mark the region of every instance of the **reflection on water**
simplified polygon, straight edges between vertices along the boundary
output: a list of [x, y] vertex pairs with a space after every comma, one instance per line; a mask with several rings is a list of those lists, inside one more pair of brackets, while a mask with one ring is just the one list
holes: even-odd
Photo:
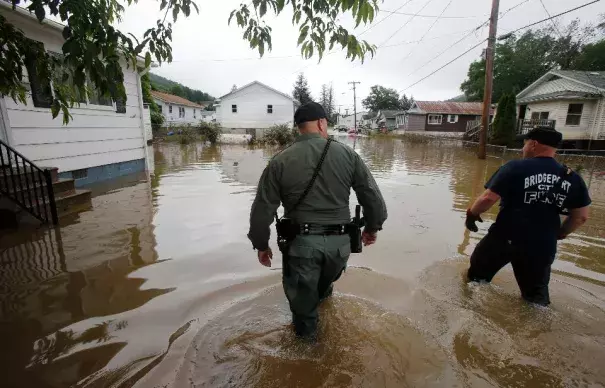
[[64, 220], [60, 228], [0, 237], [0, 372], [7, 387], [249, 386], [254, 387], [310, 386], [557, 386], [605, 384], [605, 373], [601, 367], [605, 346], [605, 195], [604, 162], [594, 158], [562, 157], [567, 165], [582, 169], [594, 200], [590, 223], [562, 244], [551, 284], [552, 308], [538, 309], [522, 304], [511, 270], [504, 270], [491, 285], [475, 286], [463, 282], [467, 257], [495, 218], [497, 208], [488, 213], [479, 233], [469, 233], [463, 226], [464, 212], [492, 173], [514, 154], [477, 161], [473, 150], [451, 142], [422, 143], [342, 137], [338, 139], [354, 148], [371, 168], [386, 200], [390, 215], [378, 244], [351, 258], [351, 268], [337, 285], [337, 295], [322, 306], [320, 340], [317, 346], [300, 345], [291, 335], [288, 306], [279, 285], [279, 259], [271, 272], [259, 266], [246, 237], [249, 209], [261, 171], [276, 150], [241, 146], [159, 145], [149, 149], [156, 166], [150, 178], [137, 176], [94, 187], [93, 209]]

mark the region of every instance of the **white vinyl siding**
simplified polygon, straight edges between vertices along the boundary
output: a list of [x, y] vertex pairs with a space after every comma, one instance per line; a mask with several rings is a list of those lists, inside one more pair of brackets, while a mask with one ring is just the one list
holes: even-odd
[[[268, 128], [274, 125], [279, 124], [293, 125], [294, 104], [293, 100], [259, 83], [252, 83], [252, 84], [224, 97], [221, 101], [217, 111], [217, 120], [225, 129], [261, 129]], [[268, 106], [272, 106], [272, 113], [268, 113]]]
[[429, 114], [428, 117], [428, 124], [431, 125], [441, 125], [442, 123], [442, 115], [437, 115]]
[[[138, 74], [124, 63], [123, 67], [127, 100], [125, 104], [126, 113], [116, 113], [115, 107], [111, 106], [81, 104], [70, 109], [72, 119], [67, 126], [63, 125], [62, 114], [53, 120], [50, 108], [35, 108], [31, 94], [26, 95], [26, 104], [16, 103], [10, 98], [4, 97], [8, 117], [11, 145], [41, 167], [56, 167], [63, 172], [141, 159], [145, 158], [145, 146], [140, 87]], [[24, 32], [27, 37], [43, 43], [46, 51], [61, 52], [64, 41], [60, 31], [27, 16], [12, 12], [1, 12], [7, 21]]]
[[[595, 130], [593, 127], [594, 117], [596, 113], [597, 100], [559, 100], [555, 101], [532, 103], [528, 103], [528, 108], [525, 119], [531, 119], [534, 112], [549, 112], [548, 119], [552, 120], [556, 120], [556, 129], [561, 132], [565, 140], [584, 139], [589, 138], [591, 132]], [[570, 104], [583, 104], [583, 107], [579, 125], [566, 125], [569, 107]]]
[[190, 124], [194, 125], [199, 123], [198, 116], [202, 110], [202, 108], [197, 108], [175, 104], [170, 104], [156, 98], [153, 99], [159, 107], [165, 118], [164, 126], [183, 125]]

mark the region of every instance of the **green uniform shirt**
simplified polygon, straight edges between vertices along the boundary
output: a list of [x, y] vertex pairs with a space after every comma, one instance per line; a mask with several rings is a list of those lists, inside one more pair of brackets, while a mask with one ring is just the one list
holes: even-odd
[[298, 223], [310, 223], [328, 225], [348, 223], [351, 219], [349, 201], [351, 187], [356, 193], [359, 203], [363, 206], [366, 228], [370, 230], [380, 230], [387, 217], [386, 205], [378, 187], [368, 168], [353, 149], [335, 141], [331, 144], [319, 174], [310, 192], [296, 210], [290, 211], [306, 188], [319, 161], [327, 141], [319, 134], [305, 134], [298, 137], [294, 144], [277, 155], [269, 162], [260, 179], [255, 200], [251, 209], [249, 238], [256, 249], [267, 250], [270, 236], [270, 226], [274, 219], [274, 214], [282, 202], [286, 216]]

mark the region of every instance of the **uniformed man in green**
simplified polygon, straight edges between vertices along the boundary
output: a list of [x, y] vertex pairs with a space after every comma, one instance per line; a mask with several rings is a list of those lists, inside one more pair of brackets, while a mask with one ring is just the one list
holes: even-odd
[[360, 157], [352, 148], [331, 140], [317, 176], [301, 203], [297, 203], [307, 188], [327, 146], [328, 128], [327, 115], [321, 105], [312, 102], [299, 107], [294, 117], [300, 133], [294, 144], [275, 156], [264, 170], [258, 186], [256, 197], [251, 209], [249, 238], [258, 253], [258, 260], [263, 266], [271, 267], [272, 252], [269, 246], [270, 226], [281, 202], [285, 208], [285, 217], [291, 218], [297, 232], [296, 236], [283, 250], [283, 285], [293, 316], [294, 328], [298, 336], [315, 339], [318, 321], [318, 308], [320, 301], [330, 296], [335, 282], [345, 269], [351, 252], [349, 236], [343, 227], [351, 221], [349, 202], [351, 187], [356, 192], [359, 204], [363, 206], [366, 225], [361, 237], [365, 246], [375, 243], [377, 234], [387, 217], [386, 205], [374, 178]]

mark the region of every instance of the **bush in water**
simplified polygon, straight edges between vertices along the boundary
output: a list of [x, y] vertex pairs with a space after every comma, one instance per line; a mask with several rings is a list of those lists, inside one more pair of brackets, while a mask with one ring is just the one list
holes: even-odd
[[216, 144], [218, 141], [222, 133], [222, 128], [220, 124], [216, 123], [210, 123], [201, 121], [198, 127], [199, 133], [203, 136], [205, 140], [209, 141], [212, 144]]
[[289, 126], [285, 124], [275, 125], [269, 128], [264, 132], [262, 140], [263, 143], [274, 145], [281, 145], [281, 146], [289, 144], [293, 142], [298, 134], [298, 130]]
[[180, 140], [179, 140], [181, 144], [188, 144], [197, 140], [198, 140], [198, 136], [196, 136], [196, 132], [192, 126], [188, 124], [189, 125], [183, 126], [178, 128], [176, 132], [180, 135]]
[[511, 93], [512, 94], [504, 94], [501, 98], [498, 104], [498, 111], [492, 125], [493, 130], [491, 135], [490, 144], [502, 146], [510, 146], [514, 143], [516, 131], [516, 99], [515, 95]]

